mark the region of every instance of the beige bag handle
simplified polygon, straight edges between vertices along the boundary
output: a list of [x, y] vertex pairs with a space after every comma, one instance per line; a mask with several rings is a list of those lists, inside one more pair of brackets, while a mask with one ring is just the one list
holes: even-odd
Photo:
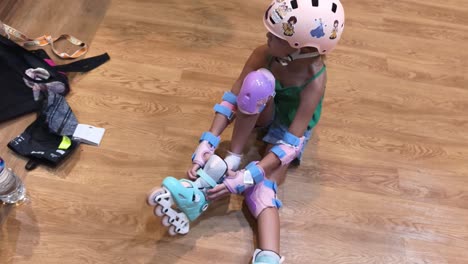
[[[22, 43], [24, 47], [34, 47], [50, 45], [53, 52], [58, 56], [63, 59], [74, 59], [84, 55], [88, 51], [88, 47], [85, 43], [78, 39], [72, 36], [67, 34], [63, 34], [56, 38], [54, 38], [50, 35], [44, 35], [40, 37], [33, 39], [30, 38], [18, 30], [5, 24], [0, 21], [0, 34], [4, 35], [10, 39], [13, 37], [17, 39]], [[63, 39], [68, 41], [72, 44], [81, 47], [71, 55], [64, 52], [60, 52], [55, 48], [54, 43]]]

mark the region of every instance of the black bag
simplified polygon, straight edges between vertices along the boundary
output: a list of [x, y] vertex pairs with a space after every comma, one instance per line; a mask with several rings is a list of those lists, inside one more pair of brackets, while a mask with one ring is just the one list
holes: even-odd
[[[70, 92], [69, 81], [64, 72], [87, 72], [96, 68], [110, 59], [107, 53], [78, 61], [65, 65], [55, 65], [43, 50], [29, 51], [10, 40], [0, 35], [0, 122], [12, 119], [21, 115], [37, 111], [38, 115], [37, 119], [27, 127], [25, 131], [8, 143], [8, 147], [18, 154], [30, 159], [25, 168], [32, 169], [40, 163], [55, 167], [73, 153], [80, 143], [71, 138], [73, 129], [64, 129], [74, 115], [63, 97]], [[33, 78], [27, 73], [39, 69], [45, 78]], [[33, 94], [33, 89], [36, 85], [46, 89], [41, 91], [37, 94]], [[60, 87], [59, 91], [50, 92], [47, 87]]]
[[[49, 84], [55, 82], [63, 83], [64, 89], [60, 94], [64, 96], [69, 93], [70, 88], [68, 79], [64, 73], [67, 72], [87, 72], [96, 68], [110, 59], [107, 53], [98, 56], [85, 59], [65, 65], [54, 66], [49, 64], [46, 60], [52, 61], [43, 50], [29, 51], [20, 46], [14, 42], [0, 35], [0, 122], [6, 121], [22, 115], [36, 111], [41, 108], [41, 103], [34, 100], [32, 89], [26, 85], [25, 80], [31, 82], [39, 84]], [[26, 70], [40, 68], [46, 70], [50, 75], [47, 80], [41, 80], [33, 79], [26, 74]]]

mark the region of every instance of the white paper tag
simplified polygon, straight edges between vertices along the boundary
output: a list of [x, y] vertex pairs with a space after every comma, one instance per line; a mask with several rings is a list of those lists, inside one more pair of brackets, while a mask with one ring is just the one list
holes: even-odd
[[244, 179], [244, 184], [247, 185], [252, 185], [254, 184], [254, 180], [250, 172], [251, 171], [246, 170], [244, 173], [243, 177]]
[[85, 124], [78, 124], [78, 125], [73, 135], [73, 138], [78, 140], [83, 143], [92, 145], [99, 146], [100, 143], [105, 132], [105, 128], [100, 128]]

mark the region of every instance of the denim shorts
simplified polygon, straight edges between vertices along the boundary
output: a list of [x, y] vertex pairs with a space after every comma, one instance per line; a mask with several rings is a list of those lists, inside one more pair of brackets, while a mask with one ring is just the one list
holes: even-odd
[[[282, 124], [277, 120], [274, 120], [268, 128], [268, 130], [266, 134], [262, 139], [264, 142], [275, 145], [278, 141], [283, 139], [285, 133], [288, 132], [288, 127]], [[300, 161], [302, 158], [303, 153], [307, 144], [311, 137], [312, 133], [312, 129], [310, 129], [305, 131], [304, 136], [305, 138], [303, 146], [301, 151], [297, 159]]]

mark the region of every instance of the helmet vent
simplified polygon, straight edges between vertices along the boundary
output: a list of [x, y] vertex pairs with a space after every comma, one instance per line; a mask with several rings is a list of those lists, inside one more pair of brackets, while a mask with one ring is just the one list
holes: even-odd
[[335, 13], [336, 13], [337, 9], [337, 6], [334, 2], [332, 5], [332, 12]]
[[297, 9], [298, 7], [297, 0], [292, 0], [291, 2], [290, 0], [291, 6], [292, 9]]
[[270, 10], [273, 6], [273, 5], [274, 4], [270, 5], [268, 9], [266, 10], [265, 15], [265, 20], [267, 20], [268, 16], [268, 14]]
[[312, 0], [312, 6], [317, 7], [319, 6], [319, 1], [317, 0]]

